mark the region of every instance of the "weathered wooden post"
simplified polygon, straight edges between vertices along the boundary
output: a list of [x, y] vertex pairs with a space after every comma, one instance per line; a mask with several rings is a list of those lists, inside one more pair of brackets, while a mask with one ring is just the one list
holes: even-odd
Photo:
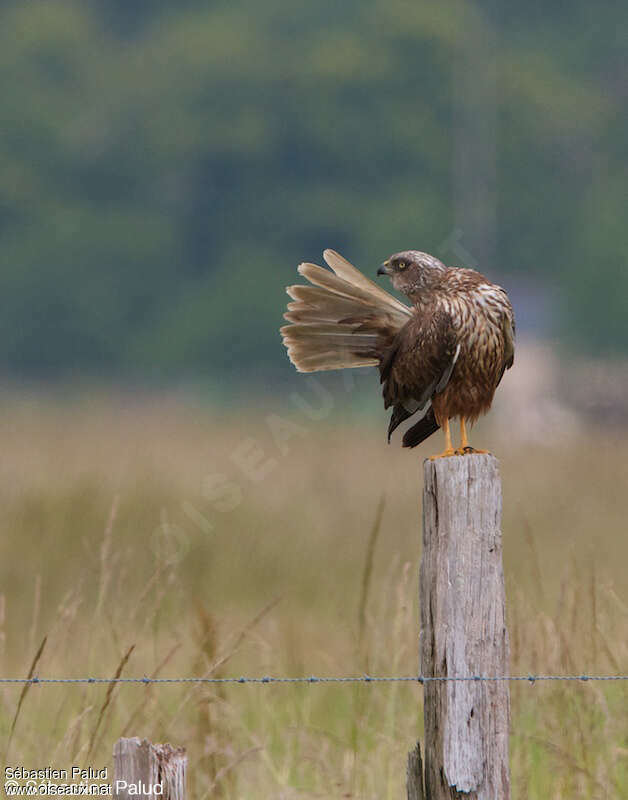
[[185, 784], [187, 757], [183, 748], [175, 748], [168, 744], [153, 744], [146, 739], [132, 738], [121, 738], [115, 743], [113, 753], [114, 764], [113, 775], [113, 797], [122, 800], [129, 798], [136, 800], [154, 800], [156, 796], [166, 800], [185, 800]]
[[[506, 676], [509, 670], [509, 646], [505, 620], [505, 603], [501, 535], [501, 486], [497, 461], [493, 456], [476, 454], [426, 461], [424, 467], [423, 520], [423, 549], [420, 572], [421, 631], [420, 636], [421, 674], [426, 677]], [[508, 800], [510, 796], [508, 753], [509, 717], [509, 686], [507, 681], [428, 681], [424, 685], [425, 756], [425, 800], [451, 800], [458, 797], [467, 800]], [[412, 786], [418, 787], [419, 776], [411, 773], [412, 751], [408, 764], [408, 795]]]

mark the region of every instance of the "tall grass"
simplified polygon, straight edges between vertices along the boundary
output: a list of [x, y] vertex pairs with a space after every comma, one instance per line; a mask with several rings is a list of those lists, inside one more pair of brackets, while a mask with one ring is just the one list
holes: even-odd
[[[0, 425], [3, 453], [0, 487], [0, 611], [0, 672], [6, 676], [26, 676], [32, 666], [40, 676], [180, 675], [413, 674], [417, 668], [417, 574], [419, 555], [421, 460], [431, 445], [417, 454], [386, 446], [382, 432], [365, 423], [295, 422], [305, 429], [277, 440], [263, 423], [265, 413], [217, 418], [197, 407], [148, 403], [135, 406], [93, 403], [90, 408], [6, 407]], [[14, 726], [7, 763], [29, 767], [110, 766], [112, 744], [119, 735], [138, 735], [187, 747], [192, 798], [398, 798], [403, 796], [405, 754], [422, 731], [421, 688], [415, 685], [93, 685], [1, 686], [0, 749], [4, 753]], [[591, 435], [553, 446], [515, 449], [487, 428], [482, 438], [500, 455], [505, 494], [504, 547], [513, 673], [628, 672], [627, 470], [622, 443]], [[511, 765], [515, 799], [628, 797], [628, 687], [624, 684], [572, 683], [512, 684]]]

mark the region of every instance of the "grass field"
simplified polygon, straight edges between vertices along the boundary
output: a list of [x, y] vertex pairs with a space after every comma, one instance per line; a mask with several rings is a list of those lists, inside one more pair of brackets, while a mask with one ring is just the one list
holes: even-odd
[[[2, 403], [0, 506], [1, 537], [0, 674], [25, 676], [44, 637], [48, 637], [35, 671], [41, 676], [112, 676], [131, 647], [124, 676], [414, 674], [417, 669], [417, 575], [419, 556], [421, 462], [440, 442], [411, 453], [385, 443], [383, 414], [378, 425], [359, 419], [332, 422], [330, 413], [280, 410], [262, 401], [254, 411], [218, 415], [200, 406], [161, 398], [50, 405], [23, 396]], [[421, 689], [414, 684], [359, 686], [118, 686], [108, 698], [105, 685], [34, 685], [24, 696], [9, 743], [21, 688], [2, 685], [1, 745], [8, 765], [29, 767], [110, 766], [113, 741], [124, 734], [184, 745], [189, 751], [190, 798], [366, 798], [376, 800], [404, 797], [406, 753], [422, 730]], [[628, 485], [627, 434], [605, 439], [600, 432], [534, 447], [512, 443], [485, 426], [475, 441], [499, 454], [504, 485], [504, 550], [513, 673], [628, 673]], [[541, 683], [512, 685], [512, 796], [521, 800], [628, 798], [628, 688], [626, 684]], [[380, 502], [383, 507], [370, 579], [365, 580], [366, 549]]]

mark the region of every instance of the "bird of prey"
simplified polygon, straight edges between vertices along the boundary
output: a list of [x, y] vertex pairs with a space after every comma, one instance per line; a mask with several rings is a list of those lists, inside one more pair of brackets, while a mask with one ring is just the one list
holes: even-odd
[[[382, 263], [376, 274], [389, 276], [395, 289], [411, 300], [409, 307], [381, 288], [333, 250], [326, 250], [323, 257], [332, 271], [313, 264], [302, 263], [297, 271], [313, 285], [294, 285], [286, 288], [292, 299], [284, 316], [290, 323], [280, 329], [290, 359], [298, 371], [305, 372], [368, 366], [379, 367], [385, 407], [393, 409], [388, 430], [388, 442], [397, 426], [414, 416], [414, 424], [403, 434], [404, 447], [415, 447], [442, 427], [445, 437], [445, 450], [434, 458], [488, 452], [470, 447], [466, 428], [490, 408], [497, 385], [514, 360], [515, 324], [513, 310], [505, 290], [474, 270], [447, 266], [428, 253], [412, 250], [396, 253]], [[460, 419], [461, 445], [457, 450], [453, 447], [449, 423], [454, 417]]]

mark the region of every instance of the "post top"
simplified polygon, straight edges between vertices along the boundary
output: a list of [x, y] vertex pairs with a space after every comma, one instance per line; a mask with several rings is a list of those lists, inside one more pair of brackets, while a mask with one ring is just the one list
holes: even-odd
[[426, 488], [434, 489], [438, 486], [442, 487], [449, 486], [449, 492], [468, 494], [469, 483], [479, 481], [488, 485], [493, 484], [500, 485], [499, 460], [491, 454], [466, 454], [461, 456], [446, 457], [433, 460], [427, 458], [424, 462], [424, 479]]
[[485, 464], [487, 465], [492, 463], [498, 466], [499, 460], [491, 453], [468, 453], [468, 454], [434, 458], [425, 458], [424, 463], [425, 468], [431, 465], [435, 467], [452, 468], [456, 468], [466, 464], [473, 463], [477, 465]]

